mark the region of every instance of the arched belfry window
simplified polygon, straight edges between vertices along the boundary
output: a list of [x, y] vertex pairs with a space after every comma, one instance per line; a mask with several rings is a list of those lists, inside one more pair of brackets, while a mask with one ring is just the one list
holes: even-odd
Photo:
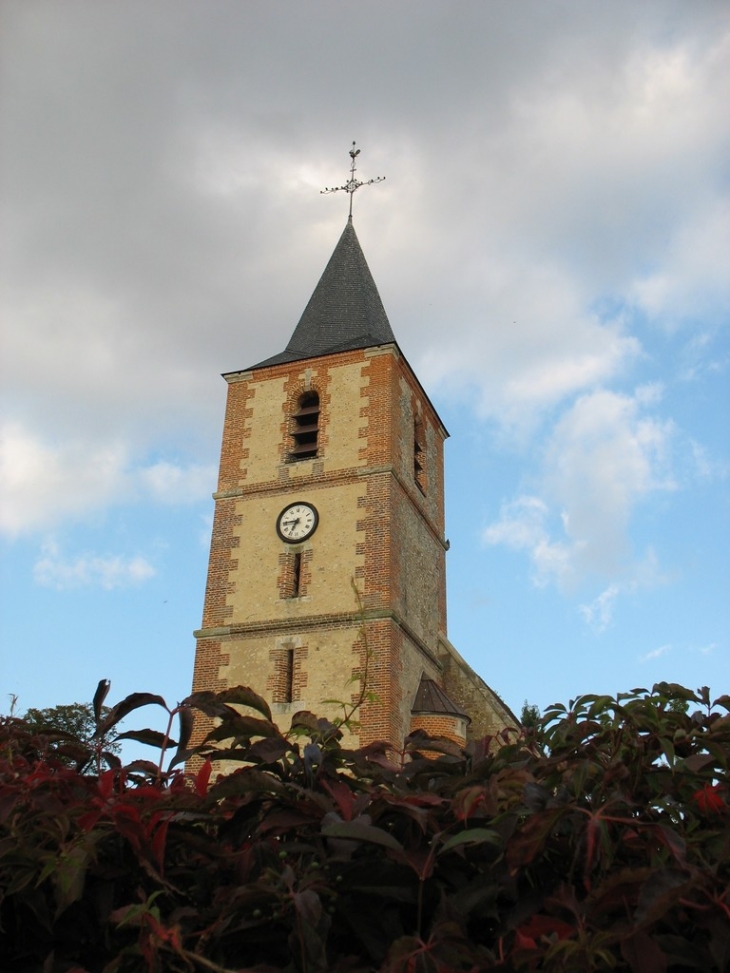
[[319, 418], [320, 413], [319, 396], [315, 391], [305, 392], [299, 399], [297, 408], [292, 417], [292, 424], [291, 435], [292, 441], [289, 453], [291, 461], [316, 457], [318, 448]]

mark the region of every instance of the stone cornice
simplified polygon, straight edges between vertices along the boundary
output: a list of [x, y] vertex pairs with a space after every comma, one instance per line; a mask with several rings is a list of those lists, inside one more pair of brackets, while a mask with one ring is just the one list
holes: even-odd
[[282, 635], [288, 632], [300, 632], [331, 628], [332, 626], [357, 627], [372, 621], [389, 620], [393, 621], [428, 660], [440, 670], [444, 667], [437, 655], [422, 641], [408, 624], [395, 611], [388, 609], [368, 609], [364, 611], [342, 612], [323, 615], [305, 615], [298, 617], [277, 618], [247, 623], [240, 623], [197, 630], [192, 634], [199, 640], [265, 635]]
[[398, 484], [413, 508], [433, 536], [444, 549], [448, 550], [449, 545], [434, 527], [417, 502], [415, 490], [405, 483], [392, 463], [383, 465], [349, 469], [330, 473], [324, 473], [317, 477], [299, 481], [269, 481], [259, 484], [244, 485], [228, 490], [212, 493], [213, 500], [219, 500], [268, 495], [273, 496], [290, 494], [293, 488], [301, 490], [305, 488], [312, 489], [344, 483], [351, 483], [360, 478], [382, 475], [391, 475]]

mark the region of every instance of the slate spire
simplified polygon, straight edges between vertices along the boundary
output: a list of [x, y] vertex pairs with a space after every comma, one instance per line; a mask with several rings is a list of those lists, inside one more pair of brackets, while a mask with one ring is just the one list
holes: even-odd
[[347, 223], [336, 247], [284, 351], [251, 367], [259, 368], [351, 350], [396, 342], [376, 286], [362, 251], [351, 218]]

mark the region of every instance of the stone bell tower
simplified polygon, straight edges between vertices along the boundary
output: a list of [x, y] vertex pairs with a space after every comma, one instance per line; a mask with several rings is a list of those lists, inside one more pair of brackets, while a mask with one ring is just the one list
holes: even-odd
[[461, 658], [446, 637], [443, 444], [448, 432], [399, 348], [350, 218], [285, 350], [259, 363], [223, 375], [229, 385], [202, 627], [198, 632], [193, 691], [246, 684], [268, 700], [276, 720], [285, 731], [293, 714], [304, 709], [332, 718], [342, 711], [332, 700], [351, 702], [365, 679], [369, 697], [358, 712], [360, 745], [380, 739], [399, 747], [406, 734], [419, 727], [464, 743], [469, 725], [478, 736], [517, 723], [513, 715]]

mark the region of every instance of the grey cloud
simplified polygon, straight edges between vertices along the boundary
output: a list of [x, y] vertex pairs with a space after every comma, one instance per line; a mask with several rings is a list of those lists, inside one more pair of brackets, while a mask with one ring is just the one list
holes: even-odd
[[[311, 2], [255, 4], [33, 2], [6, 2], [0, 52], [5, 293], [3, 315], [11, 324], [8, 412], [48, 440], [82, 428], [90, 438], [121, 437], [137, 457], [162, 442], [209, 453], [218, 436], [223, 388], [215, 374], [269, 355], [284, 346], [345, 223], [345, 200], [318, 196], [318, 188], [345, 180], [349, 141], [358, 139], [363, 176], [386, 174], [386, 182], [356, 197], [356, 226], [398, 339], [414, 364], [447, 391], [468, 370], [485, 414], [511, 422], [527, 407], [518, 394], [539, 364], [554, 375], [575, 374], [537, 408], [619, 374], [640, 350], [619, 312], [600, 316], [595, 308], [641, 292], [637, 269], [662, 264], [666, 237], [676, 238], [698, 198], [728, 195], [718, 164], [728, 137], [722, 121], [730, 91], [719, 47], [730, 32], [728, 10], [722, 3], [473, 3]], [[676, 278], [683, 257], [673, 250], [669, 267]]]

